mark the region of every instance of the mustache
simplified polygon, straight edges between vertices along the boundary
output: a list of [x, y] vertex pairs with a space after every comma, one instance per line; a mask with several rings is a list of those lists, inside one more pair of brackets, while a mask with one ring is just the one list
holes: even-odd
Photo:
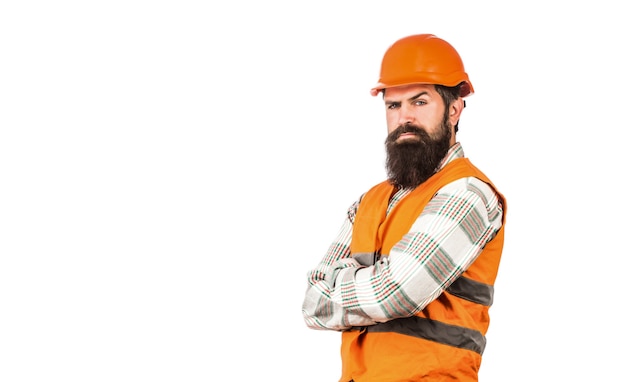
[[426, 131], [422, 127], [412, 124], [403, 124], [389, 134], [387, 138], [387, 143], [394, 142], [398, 139], [400, 135], [407, 133], [412, 133], [419, 136], [423, 139], [429, 139], [430, 137]]

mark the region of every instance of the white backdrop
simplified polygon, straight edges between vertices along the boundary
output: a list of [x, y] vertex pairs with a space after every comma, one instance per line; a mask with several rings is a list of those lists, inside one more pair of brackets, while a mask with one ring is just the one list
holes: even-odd
[[619, 346], [625, 342], [621, 321], [623, 256], [623, 156], [619, 155], [623, 125], [621, 94], [624, 88], [623, 18], [617, 1], [434, 2], [228, 1], [100, 1], [7, 1], [0, 5], [0, 375], [1, 381], [336, 381], [340, 373], [339, 334], [306, 329], [300, 313], [307, 271], [317, 263], [338, 231], [347, 208], [361, 193], [384, 177], [384, 109], [380, 99], [369, 96], [385, 49], [398, 38], [417, 33], [433, 33], [451, 42], [462, 56], [476, 91], [467, 101], [458, 136], [468, 156], [494, 180], [509, 201], [507, 236], [480, 382], [580, 380], [617, 380], [622, 374]]

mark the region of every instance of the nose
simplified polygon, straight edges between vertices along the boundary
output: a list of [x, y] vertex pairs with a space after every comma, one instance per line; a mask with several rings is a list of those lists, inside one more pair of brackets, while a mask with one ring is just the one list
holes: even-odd
[[412, 124], [415, 122], [415, 118], [414, 114], [410, 111], [408, 107], [402, 106], [399, 111], [398, 118], [398, 124], [399, 126], [408, 124]]

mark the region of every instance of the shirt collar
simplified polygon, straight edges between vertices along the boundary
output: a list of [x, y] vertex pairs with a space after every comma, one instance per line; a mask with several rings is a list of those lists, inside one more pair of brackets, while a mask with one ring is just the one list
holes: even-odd
[[439, 171], [448, 164], [452, 161], [456, 159], [463, 158], [464, 156], [464, 152], [460, 142], [457, 142], [451, 146], [448, 151], [446, 155], [442, 160], [439, 166], [436, 171], [438, 172]]

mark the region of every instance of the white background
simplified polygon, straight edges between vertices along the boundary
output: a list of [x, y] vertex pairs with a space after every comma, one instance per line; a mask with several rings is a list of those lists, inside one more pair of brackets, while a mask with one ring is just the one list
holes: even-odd
[[369, 96], [385, 49], [398, 38], [417, 33], [433, 33], [453, 44], [462, 56], [476, 91], [467, 101], [458, 136], [468, 156], [493, 179], [509, 201], [507, 233], [480, 382], [522, 381], [617, 380], [623, 377], [623, 257], [624, 199], [622, 146], [625, 30], [619, 1], [426, 2], [384, 1], [126, 1], [7, 1], [0, 4], [0, 381], [337, 381], [340, 372], [339, 334], [306, 329], [300, 311], [307, 271], [317, 263], [338, 231], [347, 208], [361, 193], [384, 177], [384, 110], [380, 99]]

